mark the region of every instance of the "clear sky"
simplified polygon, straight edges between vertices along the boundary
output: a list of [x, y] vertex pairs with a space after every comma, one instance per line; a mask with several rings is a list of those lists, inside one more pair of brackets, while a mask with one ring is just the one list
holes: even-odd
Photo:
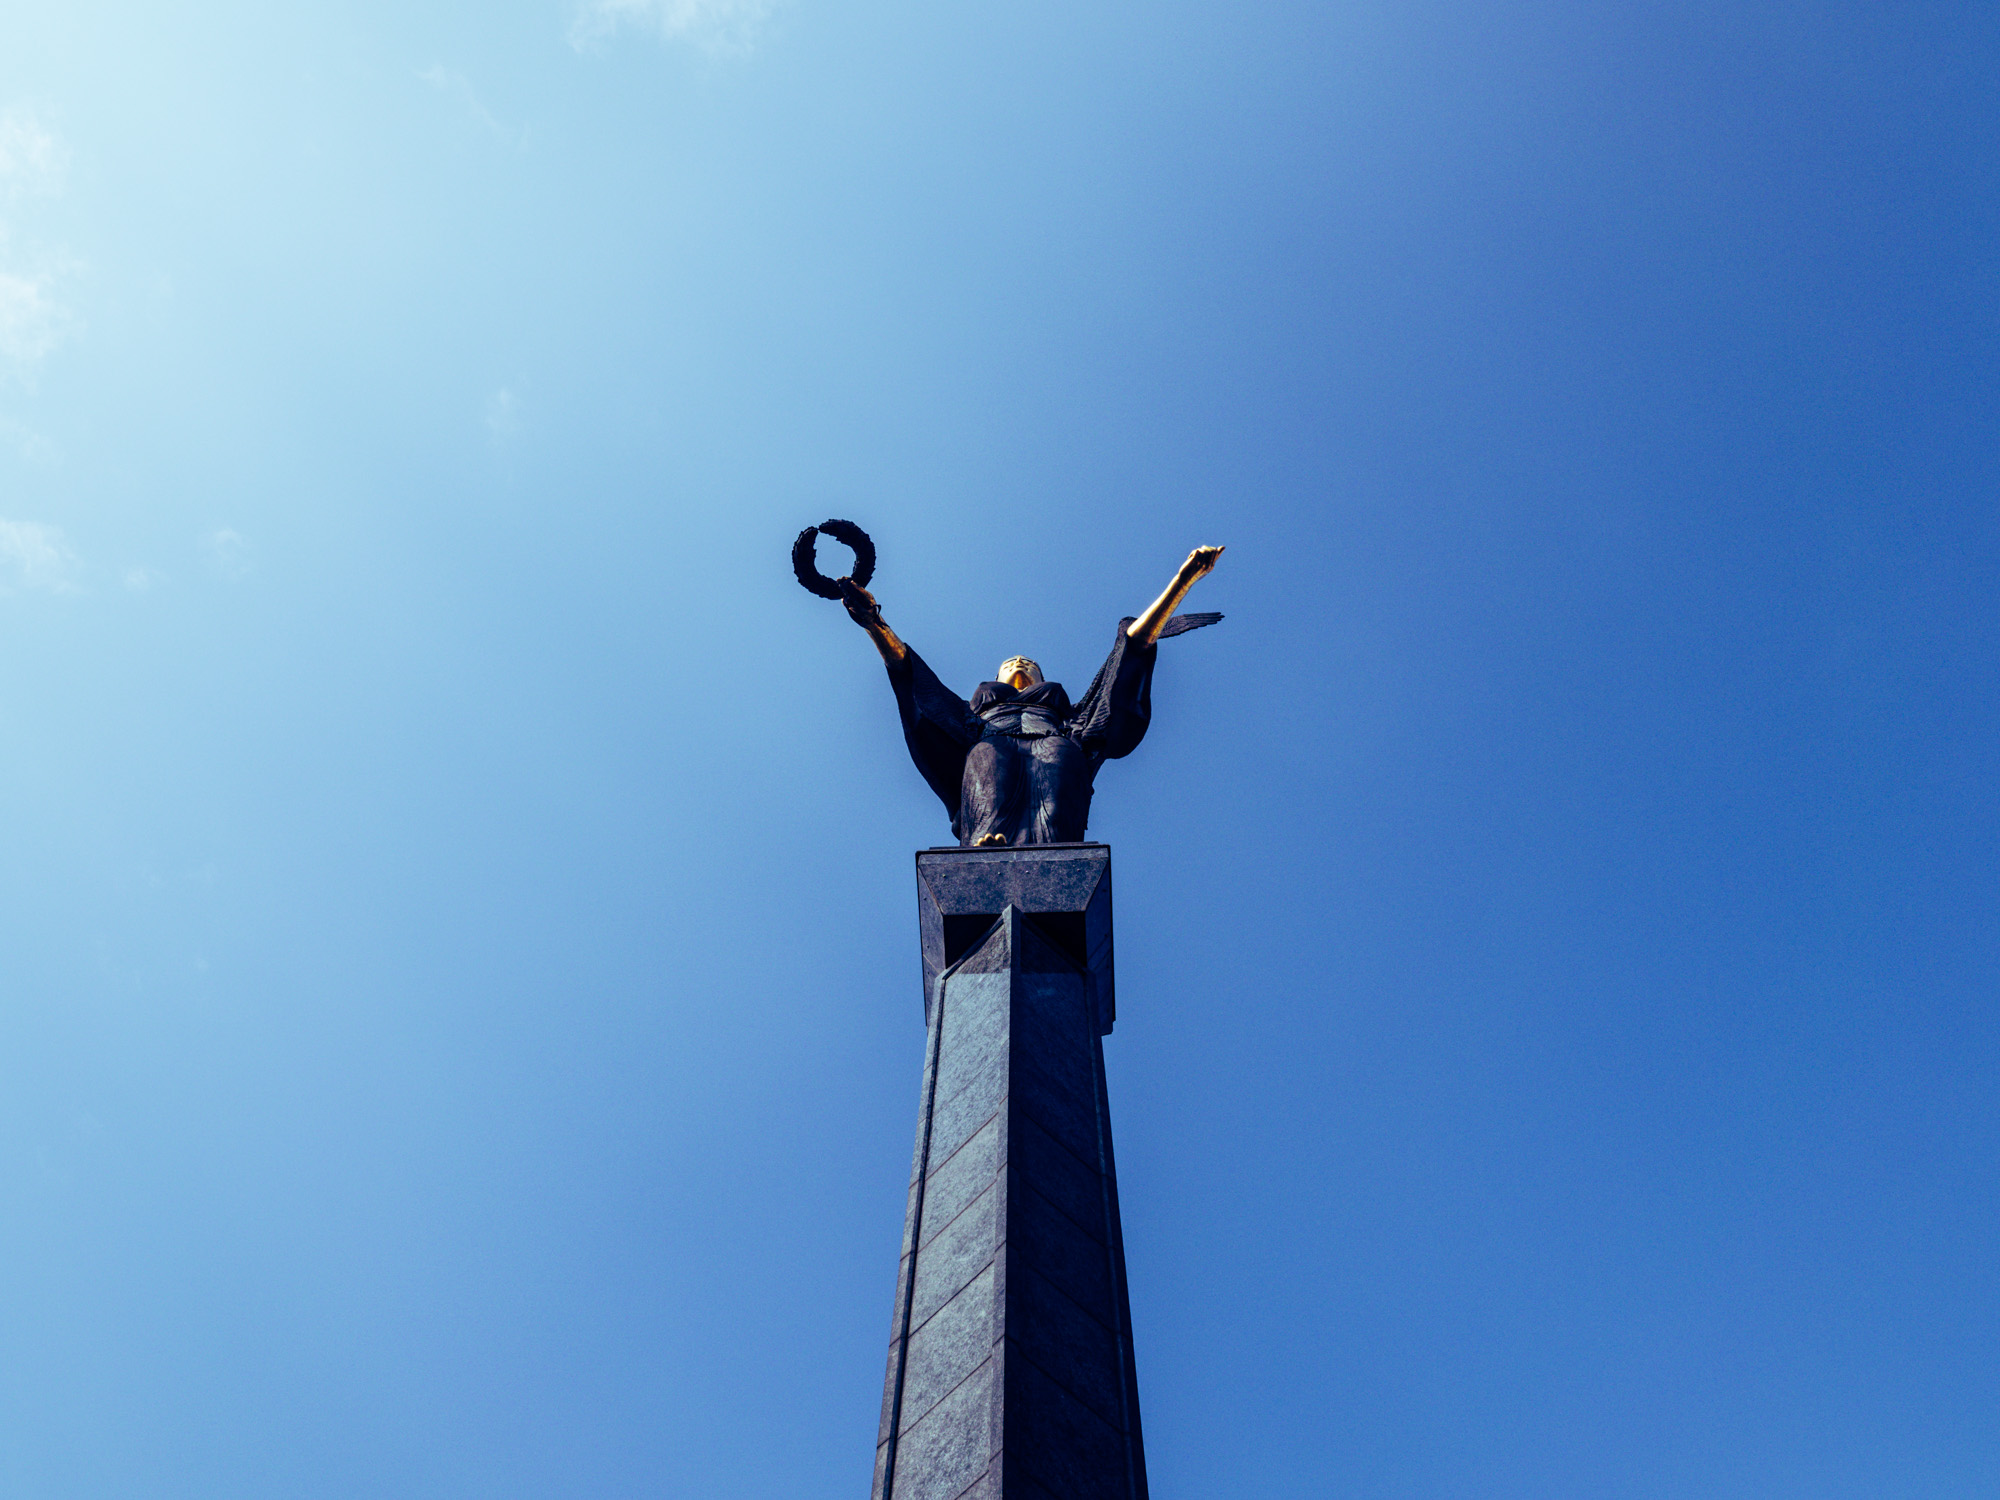
[[1194, 543], [1230, 548], [1190, 603], [1228, 621], [1162, 646], [1151, 738], [1101, 775], [1093, 834], [1115, 846], [1120, 1020], [1107, 1045], [1153, 1494], [1382, 1500], [1951, 1500], [2000, 1494], [2000, 908], [1995, 886], [2000, 550], [2000, 11], [1990, 5], [1779, 0], [949, 3], [896, 0], [305, 0], [9, 0], [0, 22], [0, 1493], [23, 1500], [475, 1500], [860, 1496], [868, 1486], [923, 1042], [911, 849], [948, 840], [865, 637], [789, 576], [791, 536], [831, 514], [873, 532], [886, 617], [961, 691], [1020, 650], [1075, 689]]

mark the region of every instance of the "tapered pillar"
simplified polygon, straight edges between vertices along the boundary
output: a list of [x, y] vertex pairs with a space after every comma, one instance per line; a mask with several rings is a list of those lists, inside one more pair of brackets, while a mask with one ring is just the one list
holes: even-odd
[[876, 1500], [1141, 1500], [1147, 1495], [1101, 1043], [1112, 1010], [1109, 849], [1101, 844], [925, 852], [917, 857], [929, 1038], [872, 1493]]

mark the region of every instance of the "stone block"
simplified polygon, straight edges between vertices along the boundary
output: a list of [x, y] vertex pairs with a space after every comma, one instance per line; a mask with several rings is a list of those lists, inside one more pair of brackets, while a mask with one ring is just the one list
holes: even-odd
[[905, 1428], [917, 1422], [991, 1356], [996, 1337], [995, 1269], [990, 1265], [910, 1335], [900, 1402], [900, 1421]]
[[1073, 1222], [1031, 1186], [1017, 1180], [1010, 1185], [1007, 1245], [1013, 1262], [1024, 1262], [1089, 1309], [1111, 1308], [1113, 1289], [1107, 1247]]
[[980, 1081], [985, 1086], [965, 1089], [951, 1099], [936, 1106], [933, 1113], [932, 1149], [934, 1158], [952, 1154], [1001, 1113], [1005, 1106], [1006, 1065], [1004, 1058], [994, 1061], [991, 1076]]
[[1122, 1363], [1117, 1334], [1047, 1278], [1018, 1262], [1009, 1265], [1006, 1317], [1008, 1334], [1025, 1358], [1115, 1429], [1123, 1426]]
[[1101, 1242], [1106, 1237], [1104, 1188], [1100, 1174], [1054, 1138], [1030, 1116], [1014, 1112], [1008, 1122], [1008, 1164], [1018, 1180], [1030, 1184], [1084, 1232]]
[[[978, 1080], [992, 1078], [995, 1066], [1005, 1071], [1010, 1023], [1009, 978], [1005, 973], [960, 974], [947, 979], [945, 986], [942, 1046], [936, 1070], [936, 1098], [944, 1103]], [[999, 1089], [991, 1094], [996, 1101], [1004, 1092], [1004, 1075]]]
[[1001, 1243], [998, 1226], [1004, 1183], [996, 1181], [922, 1249], [917, 1259], [911, 1296], [910, 1325], [913, 1331], [922, 1327], [933, 1314], [990, 1264]]
[[998, 1111], [970, 1138], [929, 1170], [922, 1198], [922, 1220], [917, 1238], [926, 1244], [993, 1182], [1002, 1165], [1001, 1147], [1005, 1124]]
[[1007, 1419], [1002, 1486], [1018, 1471], [1067, 1500], [1129, 1500], [1145, 1492], [1133, 1486], [1123, 1434], [1060, 1386], [1030, 1360], [1010, 1357], [1005, 1363], [1004, 1407]]
[[895, 1442], [885, 1494], [897, 1500], [955, 1500], [987, 1471], [992, 1455], [993, 1409], [997, 1392], [992, 1389], [997, 1364], [990, 1360], [905, 1431]]

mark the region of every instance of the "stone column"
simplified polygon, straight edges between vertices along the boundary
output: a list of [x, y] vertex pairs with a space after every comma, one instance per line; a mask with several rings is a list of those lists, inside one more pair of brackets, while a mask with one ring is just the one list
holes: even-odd
[[873, 1500], [1142, 1500], [1147, 1494], [1101, 1044], [1113, 1018], [1109, 848], [1077, 844], [994, 850], [932, 850], [917, 855], [929, 1038], [876, 1461]]

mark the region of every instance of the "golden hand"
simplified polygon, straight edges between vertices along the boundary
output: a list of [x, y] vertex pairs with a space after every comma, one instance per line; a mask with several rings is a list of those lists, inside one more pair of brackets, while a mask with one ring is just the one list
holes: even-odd
[[843, 577], [835, 581], [841, 592], [842, 601], [850, 617], [868, 633], [886, 662], [893, 664], [903, 661], [907, 653], [907, 648], [883, 619], [879, 605], [872, 594], [848, 577]]

